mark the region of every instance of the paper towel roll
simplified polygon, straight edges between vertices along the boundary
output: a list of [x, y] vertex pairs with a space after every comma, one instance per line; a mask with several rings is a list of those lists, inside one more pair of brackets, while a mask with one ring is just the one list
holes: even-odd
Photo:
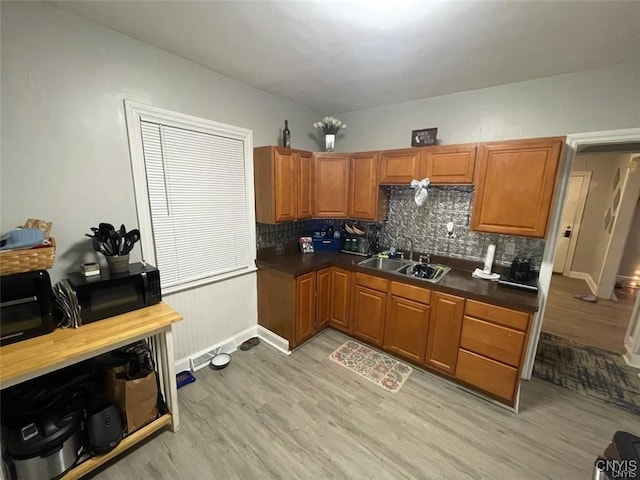
[[491, 244], [488, 246], [487, 253], [485, 259], [484, 267], [483, 272], [486, 274], [490, 274], [494, 258], [495, 252], [495, 248], [496, 248], [495, 244]]

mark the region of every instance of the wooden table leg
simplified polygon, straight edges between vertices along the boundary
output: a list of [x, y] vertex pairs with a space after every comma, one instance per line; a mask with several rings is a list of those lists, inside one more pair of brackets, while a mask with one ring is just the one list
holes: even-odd
[[166, 331], [159, 335], [160, 359], [162, 366], [162, 378], [165, 394], [168, 409], [172, 416], [172, 424], [171, 422], [172, 431], [177, 432], [179, 429], [179, 413], [176, 378], [174, 362], [174, 353], [171, 327]]

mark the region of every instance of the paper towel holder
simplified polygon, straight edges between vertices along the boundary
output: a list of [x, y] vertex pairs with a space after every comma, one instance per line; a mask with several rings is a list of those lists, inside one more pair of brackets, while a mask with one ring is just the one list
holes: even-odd
[[487, 249], [487, 253], [485, 259], [483, 271], [483, 273], [487, 274], [491, 274], [491, 271], [495, 253], [496, 245], [494, 244], [490, 244]]

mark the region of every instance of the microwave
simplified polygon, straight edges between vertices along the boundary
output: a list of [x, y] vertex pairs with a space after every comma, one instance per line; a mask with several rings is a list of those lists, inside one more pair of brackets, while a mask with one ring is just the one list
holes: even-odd
[[161, 298], [160, 271], [149, 264], [134, 263], [129, 266], [128, 272], [114, 274], [106, 272], [98, 276], [92, 276], [86, 277], [79, 273], [71, 273], [67, 278], [77, 297], [82, 325], [159, 303]]
[[45, 270], [0, 276], [0, 345], [5, 345], [52, 332], [55, 328], [54, 311], [55, 304], [49, 274]]

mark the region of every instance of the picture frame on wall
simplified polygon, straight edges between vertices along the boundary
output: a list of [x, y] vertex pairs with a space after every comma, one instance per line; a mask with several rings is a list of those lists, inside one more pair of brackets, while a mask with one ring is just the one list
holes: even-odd
[[419, 147], [435, 145], [436, 143], [437, 132], [438, 128], [427, 128], [425, 129], [413, 130], [411, 136], [411, 147]]

